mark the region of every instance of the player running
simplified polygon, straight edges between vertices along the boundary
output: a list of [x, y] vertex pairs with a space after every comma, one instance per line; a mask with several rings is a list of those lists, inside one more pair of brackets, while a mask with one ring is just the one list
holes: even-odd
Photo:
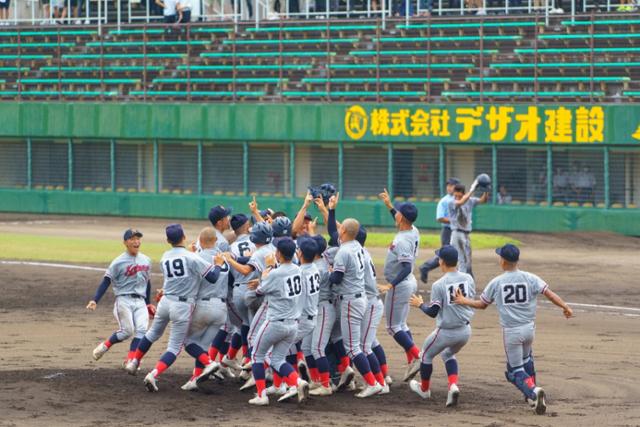
[[149, 276], [151, 267], [151, 259], [140, 252], [142, 233], [135, 229], [127, 229], [123, 236], [123, 244], [127, 250], [111, 262], [93, 298], [85, 308], [95, 310], [98, 303], [105, 293], [110, 285], [113, 284], [113, 291], [116, 297], [113, 312], [120, 328], [106, 340], [100, 343], [93, 351], [93, 358], [97, 361], [110, 349], [112, 345], [126, 340], [133, 336], [127, 358], [123, 366], [132, 358], [140, 340], [147, 330], [149, 318], [155, 311], [155, 307], [149, 303], [151, 285]]
[[478, 186], [478, 180], [475, 180], [472, 184], [468, 193], [465, 193], [465, 186], [461, 184], [454, 185], [453, 195], [454, 199], [449, 202], [449, 219], [452, 232], [451, 237], [451, 245], [457, 249], [459, 256], [459, 262], [458, 269], [463, 272], [473, 275], [472, 270], [472, 254], [471, 249], [470, 234], [472, 230], [472, 217], [473, 209], [476, 205], [486, 203], [488, 199], [488, 192], [486, 192], [479, 198], [472, 196]]
[[446, 406], [457, 406], [459, 394], [458, 381], [458, 364], [455, 356], [467, 343], [471, 335], [470, 321], [474, 313], [471, 308], [457, 304], [453, 301], [456, 290], [460, 290], [463, 295], [473, 299], [475, 292], [475, 284], [471, 275], [457, 271], [458, 251], [449, 244], [436, 251], [441, 269], [445, 274], [433, 284], [431, 292], [431, 302], [427, 306], [423, 301], [422, 296], [413, 295], [410, 301], [411, 305], [419, 308], [427, 315], [436, 319], [436, 328], [425, 341], [421, 353], [421, 363], [420, 368], [421, 382], [410, 380], [410, 389], [424, 399], [431, 398], [430, 381], [433, 369], [433, 360], [439, 353], [444, 361], [448, 379], [448, 392]]
[[384, 307], [387, 330], [397, 343], [405, 349], [408, 365], [403, 381], [408, 381], [416, 375], [420, 367], [420, 358], [419, 351], [412, 338], [407, 322], [410, 296], [417, 291], [417, 282], [413, 272], [413, 267], [418, 254], [420, 238], [418, 229], [413, 224], [417, 218], [418, 212], [414, 204], [409, 202], [399, 203], [394, 206], [391, 202], [389, 193], [385, 189], [379, 196], [390, 211], [394, 219], [398, 232], [388, 250], [384, 268], [384, 275], [388, 284], [378, 286], [381, 292], [386, 293]]
[[[186, 238], [181, 224], [172, 224], [166, 227], [166, 233], [167, 241], [173, 248], [163, 254], [161, 261], [164, 279], [163, 290], [163, 295], [158, 305], [157, 312], [151, 327], [140, 341], [133, 358], [127, 363], [125, 370], [132, 375], [135, 375], [140, 362], [155, 341], [161, 337], [170, 321], [171, 328], [167, 349], [151, 372], [145, 377], [144, 382], [148, 392], [158, 392], [157, 380], [158, 376], [174, 363], [182, 348], [188, 332], [201, 279], [205, 278], [210, 284], [215, 284], [219, 278], [223, 257], [217, 257], [215, 266], [185, 248]], [[218, 364], [210, 360], [207, 351], [195, 344], [189, 350], [189, 354], [201, 362], [204, 366], [200, 377], [207, 377], [218, 369]]]
[[537, 297], [541, 294], [558, 307], [562, 308], [564, 316], [568, 319], [573, 316], [572, 310], [542, 279], [535, 275], [518, 269], [520, 250], [514, 245], [508, 244], [495, 250], [500, 258], [499, 263], [504, 273], [493, 279], [483, 291], [479, 300], [467, 298], [461, 289], [457, 289], [454, 300], [456, 304], [466, 305], [476, 309], [484, 309], [495, 300], [503, 332], [503, 340], [507, 361], [506, 378], [522, 392], [530, 405], [539, 416], [546, 412], [545, 391], [536, 385], [536, 378], [532, 348], [535, 332], [535, 321]]

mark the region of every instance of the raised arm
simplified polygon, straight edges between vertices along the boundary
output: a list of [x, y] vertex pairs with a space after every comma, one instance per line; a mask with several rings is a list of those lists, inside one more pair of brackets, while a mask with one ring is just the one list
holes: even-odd
[[224, 259], [233, 269], [237, 271], [241, 274], [245, 276], [249, 274], [254, 271], [254, 267], [248, 264], [242, 264], [235, 260], [230, 253], [224, 253]]
[[302, 231], [304, 226], [304, 218], [307, 212], [308, 207], [312, 203], [313, 199], [312, 195], [308, 190], [304, 199], [303, 204], [299, 211], [294, 219], [292, 226], [292, 236], [295, 237], [299, 235]]
[[265, 220], [260, 214], [260, 213], [257, 201], [255, 196], [253, 196], [252, 202], [249, 203], [249, 208], [256, 222], [264, 222]]
[[388, 209], [389, 209], [391, 216], [395, 219], [396, 210], [395, 209], [392, 203], [391, 204], [390, 196], [386, 188], [384, 188], [383, 192], [379, 194], [379, 197], [383, 202]]

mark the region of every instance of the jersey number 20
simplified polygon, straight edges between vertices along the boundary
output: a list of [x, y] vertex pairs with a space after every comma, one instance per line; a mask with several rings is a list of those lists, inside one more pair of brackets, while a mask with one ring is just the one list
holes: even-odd
[[506, 304], [525, 303], [527, 300], [527, 289], [525, 284], [508, 284], [504, 286], [503, 291], [504, 298], [503, 299], [504, 303]]

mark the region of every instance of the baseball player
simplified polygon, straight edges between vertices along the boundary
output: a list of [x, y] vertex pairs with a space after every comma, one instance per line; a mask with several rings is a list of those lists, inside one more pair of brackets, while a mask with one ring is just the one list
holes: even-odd
[[546, 412], [545, 391], [536, 385], [536, 377], [532, 349], [535, 332], [535, 321], [537, 298], [541, 294], [558, 307], [562, 308], [564, 316], [568, 319], [573, 316], [572, 310], [559, 296], [549, 289], [548, 285], [538, 276], [518, 269], [520, 250], [514, 245], [508, 244], [495, 250], [499, 257], [500, 268], [505, 272], [492, 280], [483, 291], [478, 301], [465, 296], [461, 289], [457, 289], [454, 300], [456, 304], [464, 305], [477, 309], [484, 309], [495, 301], [498, 310], [500, 322], [503, 329], [503, 339], [507, 361], [505, 376], [509, 382], [513, 383], [524, 395], [531, 407], [540, 415]]
[[369, 397], [381, 392], [383, 388], [376, 380], [372, 372], [368, 359], [362, 350], [361, 341], [361, 331], [367, 303], [365, 295], [365, 261], [362, 246], [355, 239], [361, 226], [357, 220], [350, 218], [343, 221], [339, 228], [340, 247], [334, 258], [333, 271], [328, 280], [334, 285], [337, 296], [337, 306], [336, 310], [340, 316], [341, 331], [347, 354], [364, 379], [366, 386], [356, 397], [363, 398]]
[[[456, 185], [461, 183], [457, 178], [451, 177], [446, 182], [446, 194], [438, 201], [436, 212], [436, 221], [442, 224], [441, 232], [440, 234], [441, 246], [450, 245], [451, 237], [451, 229], [448, 214], [450, 201], [453, 200], [453, 190]], [[439, 258], [436, 256], [424, 262], [420, 268], [420, 278], [423, 283], [427, 283], [429, 272], [439, 267]]]
[[[201, 279], [199, 289], [197, 293], [195, 305], [187, 338], [185, 342], [185, 350], [190, 354], [199, 354], [198, 348], [208, 349], [219, 330], [223, 328], [227, 318], [227, 305], [229, 266], [224, 260], [217, 246], [216, 232], [212, 227], [207, 227], [200, 232], [199, 239], [201, 250], [196, 254], [208, 264], [213, 258], [220, 267], [220, 271], [217, 281], [211, 286], [205, 277]], [[200, 360], [196, 359], [192, 377], [182, 386], [183, 390], [189, 391], [198, 390], [198, 385], [196, 379], [201, 375], [205, 366]], [[212, 357], [209, 352], [209, 359], [214, 360], [216, 356]]]
[[[240, 370], [242, 366], [235, 361], [236, 354], [242, 346], [244, 357], [248, 358], [248, 348], [246, 344], [246, 339], [249, 328], [249, 321], [247, 309], [244, 303], [244, 293], [246, 289], [246, 283], [240, 288], [244, 276], [235, 269], [231, 269], [230, 286], [227, 299], [228, 317], [225, 327], [219, 331], [209, 349], [209, 354], [212, 360], [219, 354], [229, 334], [233, 332], [230, 345], [227, 353], [222, 360], [222, 364]], [[249, 257], [255, 251], [256, 246], [251, 240], [249, 232], [251, 225], [248, 217], [243, 214], [236, 214], [231, 217], [230, 224], [236, 235], [236, 240], [230, 245], [230, 251], [235, 260], [247, 262]]]
[[472, 196], [478, 186], [478, 181], [474, 180], [469, 192], [465, 194], [465, 186], [462, 184], [455, 184], [453, 195], [454, 199], [449, 202], [449, 219], [452, 232], [451, 237], [451, 245], [455, 247], [459, 254], [459, 262], [458, 269], [463, 272], [473, 275], [472, 268], [470, 234], [472, 230], [472, 215], [473, 209], [476, 205], [485, 203], [488, 199], [488, 192], [486, 192], [479, 198]]
[[135, 229], [127, 229], [122, 237], [126, 251], [112, 261], [106, 271], [102, 281], [97, 290], [94, 297], [88, 304], [86, 308], [90, 310], [95, 310], [98, 303], [113, 282], [113, 291], [116, 297], [113, 312], [120, 328], [93, 350], [93, 358], [97, 361], [115, 344], [133, 337], [125, 364], [131, 359], [140, 340], [147, 330], [149, 317], [155, 312], [155, 307], [149, 303], [151, 285], [149, 278], [151, 266], [151, 259], [140, 252], [142, 233]]
[[432, 285], [430, 305], [426, 305], [421, 296], [413, 295], [410, 301], [411, 305], [419, 308], [428, 316], [436, 319], [436, 328], [427, 338], [422, 346], [420, 368], [421, 382], [410, 380], [410, 389], [424, 399], [431, 398], [430, 381], [433, 369], [433, 360], [439, 353], [444, 362], [448, 378], [448, 391], [446, 407], [457, 405], [459, 395], [458, 380], [458, 364], [455, 356], [468, 341], [471, 335], [470, 321], [475, 313], [468, 307], [455, 304], [454, 299], [455, 291], [459, 290], [471, 299], [475, 294], [475, 284], [471, 275], [457, 271], [458, 251], [448, 244], [436, 251], [442, 272], [446, 274]]
[[229, 216], [232, 212], [232, 208], [226, 208], [220, 204], [210, 209], [208, 217], [212, 225], [216, 231], [217, 243], [217, 247], [221, 252], [229, 252], [229, 243], [227, 239], [224, 235], [224, 232], [230, 228], [230, 223]]
[[[215, 267], [193, 252], [188, 251], [185, 247], [186, 238], [181, 224], [172, 224], [166, 227], [166, 233], [167, 241], [173, 248], [163, 254], [161, 261], [164, 279], [163, 290], [163, 296], [159, 302], [156, 315], [150, 328], [140, 341], [134, 356], [127, 364], [125, 370], [132, 375], [135, 375], [140, 362], [155, 341], [159, 339], [170, 322], [172, 323], [167, 349], [151, 372], [145, 377], [144, 382], [148, 392], [158, 392], [157, 377], [164, 372], [175, 361], [182, 348], [188, 332], [195, 303], [195, 299], [199, 290], [201, 278], [205, 278], [209, 283], [214, 284], [218, 281], [223, 259], [218, 257]], [[199, 378], [207, 377], [218, 369], [218, 364], [210, 360], [207, 351], [195, 344], [189, 349], [189, 353], [203, 364], [204, 368]]]
[[389, 192], [385, 189], [379, 196], [387, 207], [394, 218], [398, 232], [388, 250], [384, 268], [384, 275], [388, 284], [378, 286], [381, 292], [386, 293], [384, 306], [387, 330], [397, 343], [402, 346], [406, 353], [408, 365], [404, 378], [406, 382], [419, 372], [419, 351], [412, 338], [407, 322], [410, 296], [417, 291], [417, 283], [413, 272], [413, 266], [417, 257], [420, 239], [419, 231], [413, 224], [417, 218], [418, 212], [416, 206], [410, 202], [399, 203], [394, 207], [390, 200]]
[[[294, 344], [298, 328], [297, 324], [301, 311], [299, 300], [303, 294], [303, 282], [301, 268], [292, 263], [296, 248], [295, 242], [289, 238], [283, 238], [278, 243], [276, 253], [268, 257], [265, 270], [260, 281], [255, 280], [249, 283], [249, 289], [255, 290], [257, 295], [266, 297], [267, 305], [266, 320], [261, 324], [256, 336], [255, 346], [252, 356], [252, 371], [258, 393], [248, 403], [261, 406], [268, 405], [269, 399], [265, 391], [265, 358], [270, 350], [270, 365], [280, 376], [289, 388], [277, 401], [284, 401], [297, 395], [299, 403], [308, 397], [308, 383], [298, 377], [297, 373], [285, 359], [290, 347]], [[275, 269], [276, 260], [280, 265]]]

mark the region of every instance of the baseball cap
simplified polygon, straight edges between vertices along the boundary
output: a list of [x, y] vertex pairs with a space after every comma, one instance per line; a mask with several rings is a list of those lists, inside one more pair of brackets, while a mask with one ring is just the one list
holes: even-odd
[[446, 264], [450, 265], [457, 264], [458, 260], [458, 253], [457, 249], [450, 245], [444, 245], [439, 249], [435, 251], [436, 256], [443, 260]]
[[249, 218], [244, 214], [240, 213], [232, 216], [230, 220], [231, 228], [235, 231], [241, 227], [249, 221]]
[[211, 208], [208, 217], [213, 226], [220, 220], [230, 215], [232, 211], [232, 207], [226, 208], [222, 205], [218, 205]]
[[458, 178], [454, 177], [451, 177], [447, 179], [446, 184], [449, 185], [456, 185], [461, 183], [461, 182]]
[[518, 247], [512, 244], [507, 244], [502, 247], [495, 250], [496, 253], [504, 259], [509, 262], [518, 262], [519, 258], [520, 252]]
[[305, 260], [309, 261], [313, 261], [318, 251], [318, 246], [316, 242], [313, 238], [304, 238], [298, 240], [298, 245], [301, 252]]
[[314, 235], [316, 236], [312, 236], [312, 239], [316, 242], [318, 249], [317, 255], [322, 255], [325, 251], [327, 247], [327, 242], [325, 238], [321, 235]]
[[179, 243], [184, 237], [184, 232], [182, 226], [179, 224], [171, 224], [166, 227], [166, 234], [167, 238], [170, 243], [175, 244]]
[[413, 203], [409, 202], [401, 202], [394, 205], [395, 209], [403, 215], [406, 219], [412, 223], [416, 220], [418, 215], [418, 211], [416, 207]]
[[141, 238], [144, 236], [143, 235], [139, 230], [129, 228], [131, 229], [127, 229], [124, 233], [123, 238], [124, 241], [131, 239], [133, 237], [137, 237]]
[[313, 219], [311, 215], [309, 214], [305, 214], [304, 216], [304, 220], [308, 221], [312, 221]]
[[363, 246], [365, 246], [365, 244], [367, 237], [367, 231], [365, 227], [361, 225], [359, 229], [355, 239]]
[[295, 254], [296, 248], [296, 244], [291, 238], [287, 237], [283, 237], [278, 241], [277, 246], [278, 251], [288, 260], [292, 259]]

